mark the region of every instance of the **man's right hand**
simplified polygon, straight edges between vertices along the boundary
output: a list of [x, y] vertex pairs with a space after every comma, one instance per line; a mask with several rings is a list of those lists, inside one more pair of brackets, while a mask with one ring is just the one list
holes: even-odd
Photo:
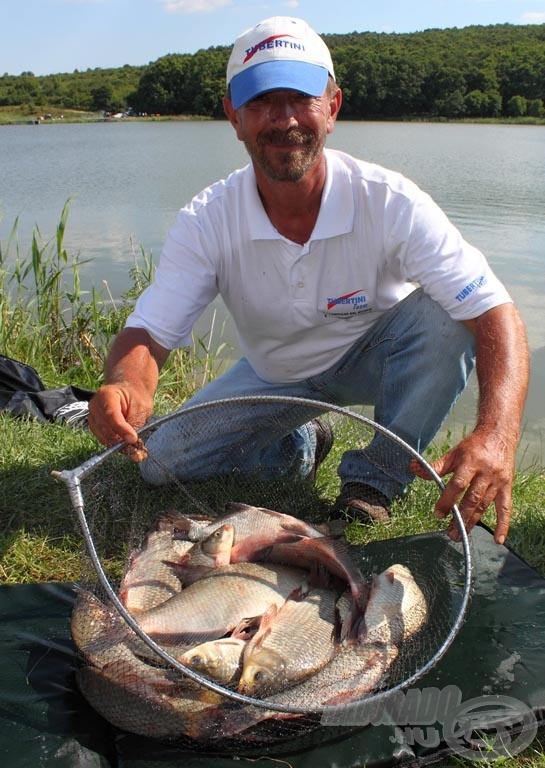
[[120, 442], [125, 442], [129, 449], [124, 452], [136, 461], [141, 461], [147, 455], [136, 431], [146, 423], [153, 410], [153, 401], [143, 393], [138, 393], [126, 385], [116, 384], [106, 384], [98, 389], [89, 404], [89, 427], [99, 441], [108, 447]]

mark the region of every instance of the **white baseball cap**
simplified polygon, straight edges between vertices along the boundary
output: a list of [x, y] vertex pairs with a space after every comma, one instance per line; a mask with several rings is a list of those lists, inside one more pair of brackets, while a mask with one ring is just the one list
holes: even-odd
[[331, 55], [325, 42], [304, 20], [291, 17], [276, 16], [267, 19], [241, 34], [235, 41], [227, 67], [227, 81], [233, 106], [237, 109], [260, 94], [275, 89], [297, 90], [312, 96], [320, 96], [324, 93], [329, 75], [335, 77]]

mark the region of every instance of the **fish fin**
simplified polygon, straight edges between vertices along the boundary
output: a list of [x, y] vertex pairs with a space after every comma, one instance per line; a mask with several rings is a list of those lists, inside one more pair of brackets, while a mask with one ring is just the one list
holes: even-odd
[[262, 616], [243, 618], [232, 631], [230, 636], [235, 639], [240, 639], [247, 640], [255, 634], [259, 628]]
[[304, 599], [308, 593], [310, 589], [310, 585], [306, 581], [301, 584], [293, 589], [287, 596], [286, 601], [293, 601], [298, 602]]
[[180, 540], [184, 541], [191, 540], [190, 533], [192, 526], [192, 522], [189, 517], [179, 515], [170, 527], [172, 532], [172, 540]]
[[390, 569], [385, 570], [383, 575], [384, 575], [387, 580], [389, 581], [389, 583], [393, 585], [394, 582], [396, 577], [395, 571], [390, 568]]
[[360, 644], [364, 643], [367, 635], [367, 627], [364, 614], [359, 609], [354, 601], [351, 608], [342, 620], [340, 628], [340, 640], [343, 645]]
[[[168, 560], [164, 559], [160, 561], [168, 567], [178, 575], [182, 575], [190, 565], [191, 559], [189, 555], [182, 555], [179, 560], [175, 561]], [[179, 569], [180, 573], [177, 573]]]
[[279, 611], [278, 606], [273, 602], [266, 610], [261, 617], [258, 629], [251, 639], [250, 643], [252, 650], [260, 646], [265, 638], [268, 636], [271, 630], [271, 626], [275, 619]]
[[262, 616], [259, 626], [260, 630], [268, 628], [276, 617], [279, 610], [278, 606], [273, 602], [265, 611]]
[[[251, 510], [256, 508], [250, 505], [244, 503], [228, 501], [224, 506], [224, 512], [227, 513], [247, 511]], [[220, 520], [223, 515], [222, 515], [219, 516]]]
[[179, 562], [163, 560], [162, 562], [169, 567], [177, 578], [179, 579], [183, 586], [188, 586], [203, 577], [215, 568], [214, 566], [200, 565], [192, 565], [190, 559], [186, 561], [182, 559]]
[[260, 543], [259, 538], [259, 533], [254, 535], [250, 534], [233, 546], [230, 553], [230, 563], [240, 563], [266, 559], [270, 554], [275, 544], [288, 544], [297, 542], [303, 537], [297, 533], [288, 532], [275, 535], [273, 543], [270, 540]]

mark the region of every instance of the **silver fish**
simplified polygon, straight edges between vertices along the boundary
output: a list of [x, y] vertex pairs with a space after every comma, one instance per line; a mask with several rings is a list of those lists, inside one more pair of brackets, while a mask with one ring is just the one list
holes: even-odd
[[336, 625], [336, 594], [328, 589], [313, 589], [300, 597], [290, 596], [281, 607], [272, 606], [264, 615], [259, 630], [249, 642], [244, 654], [243, 668], [238, 690], [246, 695], [262, 697], [281, 690], [314, 674], [329, 662], [337, 650]]
[[76, 681], [83, 695], [95, 710], [115, 726], [135, 734], [157, 738], [176, 739], [185, 736], [196, 739], [202, 737], [201, 725], [207, 728], [214, 711], [222, 704], [222, 697], [180, 676], [176, 678], [171, 672], [148, 665], [131, 656], [107, 664], [101, 669], [90, 666], [76, 670]]
[[129, 612], [136, 615], [158, 605], [181, 591], [182, 584], [175, 571], [169, 563], [177, 562], [193, 545], [189, 542], [172, 539], [173, 526], [168, 517], [159, 518], [156, 530], [151, 531], [147, 536], [141, 548], [132, 553], [119, 588], [119, 598]]
[[159, 606], [139, 616], [138, 620], [142, 629], [159, 642], [170, 644], [194, 645], [222, 637], [229, 633], [245, 618], [263, 614], [271, 604], [281, 605], [288, 596], [305, 581], [305, 573], [300, 569], [282, 566], [253, 563], [241, 563], [214, 570]]
[[231, 559], [231, 563], [252, 561], [255, 554], [275, 543], [296, 540], [301, 536], [315, 538], [323, 535], [317, 528], [296, 517], [264, 508], [231, 502], [226, 505], [226, 511], [211, 524], [192, 533], [198, 540], [206, 537], [218, 527], [224, 524], [230, 524], [234, 526], [234, 538]]
[[120, 615], [114, 608], [108, 606], [92, 593], [82, 589], [78, 591], [72, 612], [70, 629], [74, 645], [87, 662], [99, 668], [124, 657], [128, 658], [132, 655], [126, 643], [128, 633], [127, 628]]
[[180, 662], [191, 669], [224, 685], [230, 685], [237, 681], [242, 669], [242, 658], [247, 641], [238, 637], [229, 636], [201, 644], [192, 648], [179, 657]]
[[234, 526], [230, 524], [224, 524], [214, 530], [205, 538], [191, 545], [189, 549], [176, 561], [169, 564], [184, 586], [188, 586], [205, 575], [213, 569], [222, 567], [230, 563], [234, 534]]
[[[312, 709], [321, 706], [333, 706], [345, 704], [363, 699], [383, 685], [392, 664], [398, 656], [398, 649], [394, 646], [360, 645], [356, 643], [350, 643], [339, 652], [330, 662], [314, 675], [300, 683], [280, 692], [265, 697], [268, 703]], [[286, 713], [249, 706], [234, 708], [226, 705], [216, 710], [213, 725], [202, 724], [202, 736], [210, 740], [233, 737], [242, 733], [263, 721], [271, 719], [284, 720], [302, 717], [296, 714]]]
[[161, 738], [178, 738], [184, 735], [193, 738], [201, 737], [201, 723], [208, 723], [224, 699], [174, 670], [163, 669], [147, 663], [133, 653], [127, 641], [127, 630], [120, 615], [87, 590], [78, 592], [72, 615], [71, 630], [75, 646], [83, 656], [85, 664], [75, 672], [77, 683], [82, 693], [92, 707], [115, 726], [136, 734]]
[[367, 643], [381, 643], [397, 645], [420, 630], [428, 619], [428, 605], [425, 597], [409, 569], [405, 565], [394, 564], [373, 579], [368, 603], [358, 635], [360, 641]]

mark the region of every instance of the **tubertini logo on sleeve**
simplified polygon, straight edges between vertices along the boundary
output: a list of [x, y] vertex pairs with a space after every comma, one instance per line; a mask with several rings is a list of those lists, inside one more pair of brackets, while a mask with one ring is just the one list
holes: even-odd
[[[244, 64], [251, 60], [258, 51], [262, 51], [266, 49], [279, 48], [289, 48], [304, 51], [306, 47], [301, 43], [293, 42], [293, 36], [286, 34], [285, 34], [271, 36], [245, 50], [246, 55], [243, 61]], [[285, 38], [292, 38], [291, 40]]]
[[326, 306], [327, 314], [333, 314], [339, 316], [353, 316], [370, 310], [367, 295], [364, 290], [360, 289], [337, 297], [327, 297], [326, 302]]
[[476, 290], [485, 285], [487, 281], [486, 276], [481, 275], [470, 283], [461, 291], [455, 297], [458, 302], [462, 302], [471, 294]]

